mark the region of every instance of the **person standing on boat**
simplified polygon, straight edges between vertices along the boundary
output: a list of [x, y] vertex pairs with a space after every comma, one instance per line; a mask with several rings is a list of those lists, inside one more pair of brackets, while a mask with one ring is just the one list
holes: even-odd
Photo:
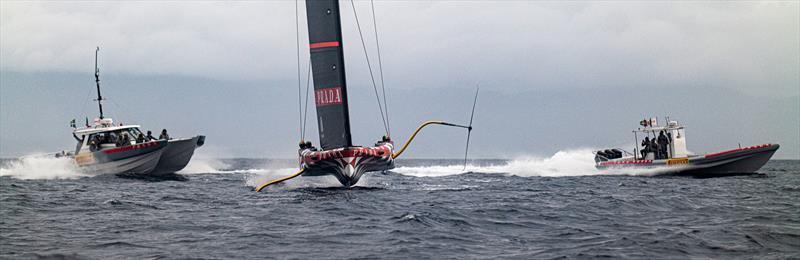
[[649, 149], [654, 155], [654, 159], [660, 159], [660, 155], [659, 154], [660, 148], [657, 142], [655, 136], [654, 138], [650, 140], [650, 145]]
[[105, 139], [103, 143], [116, 144], [118, 141], [118, 137], [115, 133], [111, 132], [105, 135]]
[[145, 138], [144, 134], [140, 133], [139, 134], [136, 139], [136, 143], [143, 143], [147, 141], [146, 136]]
[[650, 151], [650, 142], [649, 137], [646, 136], [644, 140], [642, 141], [641, 146], [642, 144], [641, 157], [642, 159], [646, 158], [647, 153]]
[[130, 140], [127, 133], [123, 133], [122, 132], [121, 137], [118, 138], [118, 142], [116, 142], [116, 146], [118, 147], [122, 147], [130, 144]]
[[659, 135], [657, 141], [659, 145], [660, 150], [661, 158], [666, 159], [668, 158], [667, 148], [670, 143], [670, 139], [666, 136], [664, 131], [662, 130]]
[[100, 145], [101, 141], [99, 135], [96, 134], [90, 139], [89, 144], [89, 148], [91, 152], [97, 151], [100, 150]]
[[169, 136], [166, 129], [162, 129], [161, 133], [159, 137], [160, 140], [168, 140], [169, 138]]
[[148, 130], [147, 132], [146, 141], [156, 140], [156, 138], [152, 136], [152, 132]]

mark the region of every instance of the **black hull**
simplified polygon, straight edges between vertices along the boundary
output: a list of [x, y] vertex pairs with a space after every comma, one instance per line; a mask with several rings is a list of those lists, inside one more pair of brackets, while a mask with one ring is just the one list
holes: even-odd
[[199, 135], [192, 138], [177, 139], [169, 140], [167, 145], [154, 171], [157, 174], [165, 174], [178, 172], [186, 167], [190, 161], [196, 148], [202, 146], [206, 136]]
[[301, 150], [300, 153], [301, 166], [304, 170], [303, 176], [316, 176], [331, 175], [335, 177], [343, 186], [348, 187], [355, 185], [365, 173], [369, 172], [384, 171], [394, 168], [394, 162], [392, 156], [392, 149], [393, 147], [391, 143], [386, 143], [373, 147], [357, 147], [343, 148], [324, 151], [315, 151], [308, 149]]
[[768, 162], [776, 150], [772, 150], [770, 151], [766, 151], [733, 157], [726, 159], [699, 165], [695, 168], [691, 168], [678, 172], [674, 174], [680, 175], [703, 176], [726, 175], [732, 175], [751, 174], [756, 172]]

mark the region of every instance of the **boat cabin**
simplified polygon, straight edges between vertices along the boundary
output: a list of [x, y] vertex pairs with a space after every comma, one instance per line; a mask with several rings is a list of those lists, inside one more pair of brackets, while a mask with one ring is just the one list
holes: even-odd
[[[633, 130], [635, 140], [633, 153], [627, 151], [623, 149], [617, 148], [595, 151], [595, 161], [598, 162], [613, 160], [658, 160], [680, 158], [687, 158], [693, 155], [686, 149], [686, 139], [684, 126], [680, 125], [677, 121], [670, 121], [667, 118], [667, 125], [659, 127], [657, 118], [653, 118], [640, 121], [641, 127]], [[640, 141], [640, 135], [644, 135], [647, 140], [653, 140], [656, 144], [649, 142]], [[663, 132], [665, 136], [659, 143], [659, 136]]]
[[121, 144], [125, 146], [137, 143], [136, 142], [136, 137], [143, 133], [139, 129], [140, 125], [114, 125], [112, 119], [108, 118], [94, 120], [94, 126], [81, 129], [77, 129], [73, 131], [73, 136], [77, 141], [75, 152], [75, 154], [91, 153], [97, 151], [110, 149], [118, 147], [118, 141], [125, 135], [127, 135], [129, 139], [129, 144]]
[[[684, 126], [680, 125], [677, 121], [668, 121], [667, 126], [659, 126], [656, 118], [650, 118], [652, 119], [640, 121], [640, 125], [644, 126], [633, 131], [636, 142], [634, 147], [634, 159], [643, 159], [647, 160], [681, 158], [686, 158], [691, 155], [686, 147], [686, 139]], [[652, 140], [655, 139], [657, 144], [661, 133], [663, 131], [668, 141], [665, 154], [661, 154], [654, 149], [646, 149], [638, 148], [642, 146], [638, 138], [640, 133]]]

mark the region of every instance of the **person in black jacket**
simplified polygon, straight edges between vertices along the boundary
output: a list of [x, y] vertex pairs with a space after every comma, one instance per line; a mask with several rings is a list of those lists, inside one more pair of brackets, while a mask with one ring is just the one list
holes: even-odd
[[160, 140], [168, 140], [170, 139], [166, 129], [162, 129], [162, 131], [159, 137]]
[[140, 133], [139, 134], [136, 139], [136, 143], [144, 143], [144, 142], [148, 141], [144, 135], [145, 134]]
[[659, 144], [656, 142], [656, 138], [654, 138], [650, 140], [650, 147], [649, 145], [650, 152], [654, 153], [654, 159], [661, 159], [659, 154], [660, 148]]
[[661, 154], [661, 158], [665, 159], [668, 158], [668, 152], [667, 152], [670, 141], [668, 137], [666, 136], [664, 131], [662, 130], [659, 135], [657, 140], [660, 149], [659, 152]]

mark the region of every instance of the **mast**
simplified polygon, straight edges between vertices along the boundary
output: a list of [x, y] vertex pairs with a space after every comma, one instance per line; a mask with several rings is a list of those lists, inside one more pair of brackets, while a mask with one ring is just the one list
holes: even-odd
[[352, 146], [349, 118], [341, 28], [341, 23], [338, 0], [311, 0], [306, 2], [311, 62], [313, 77], [318, 124], [321, 148], [325, 150]]
[[100, 83], [99, 76], [98, 59], [99, 45], [96, 50], [95, 61], [95, 75], [96, 79], [97, 97], [96, 101], [98, 102], [99, 110], [100, 114], [99, 118], [104, 120], [103, 110], [101, 101], [103, 100], [101, 94], [99, 81]]

